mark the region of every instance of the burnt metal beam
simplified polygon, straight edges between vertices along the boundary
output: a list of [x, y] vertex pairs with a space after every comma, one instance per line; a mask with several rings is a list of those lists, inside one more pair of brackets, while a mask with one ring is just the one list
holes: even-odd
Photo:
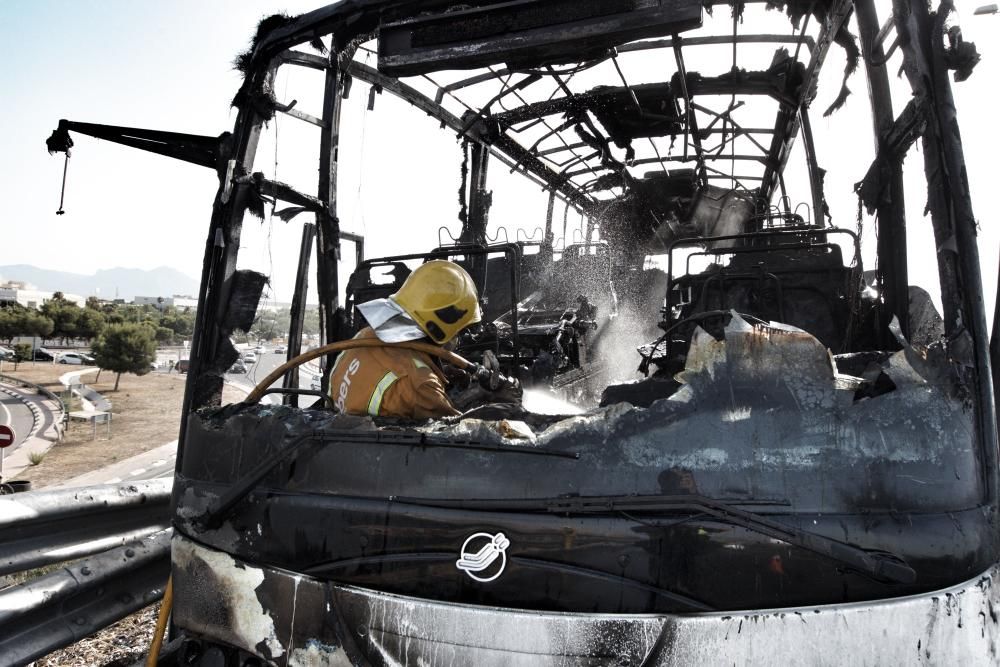
[[535, 156], [530, 154], [516, 141], [508, 137], [488, 139], [484, 137], [483, 120], [467, 127], [466, 122], [442, 107], [412, 87], [394, 78], [383, 75], [376, 70], [356, 61], [351, 61], [348, 71], [351, 75], [370, 84], [376, 84], [426, 113], [457, 133], [475, 142], [487, 142], [492, 154], [512, 170], [518, 170], [535, 183], [546, 189], [556, 186], [562, 196], [576, 208], [582, 210], [590, 206], [590, 199], [577, 191], [564, 179]]
[[473, 141], [471, 148], [471, 168], [468, 197], [468, 214], [466, 222], [459, 238], [459, 242], [465, 244], [486, 245], [486, 229], [488, 222], [488, 215], [491, 204], [491, 194], [486, 189], [489, 161], [489, 152], [483, 144]]
[[798, 132], [800, 120], [798, 110], [808, 106], [816, 89], [821, 69], [835, 36], [849, 16], [853, 8], [853, 0], [832, 0], [819, 33], [816, 45], [799, 89], [798, 98], [791, 108], [783, 106], [777, 114], [775, 126], [776, 130], [770, 149], [771, 163], [766, 169], [762, 183], [763, 199], [769, 203], [779, 184], [778, 176], [785, 168], [796, 136]]
[[706, 178], [706, 172], [704, 166], [704, 153], [698, 129], [697, 118], [692, 105], [692, 94], [688, 86], [688, 78], [682, 51], [681, 40], [679, 36], [673, 35], [673, 48], [682, 95], [685, 102], [685, 121], [684, 154], [685, 160], [688, 155], [688, 143], [689, 137], [693, 144], [698, 164], [699, 178], [704, 182]]
[[[689, 156], [678, 155], [658, 158], [644, 158], [633, 160], [629, 166], [637, 166], [670, 162], [694, 162], [695, 160]], [[727, 161], [731, 160], [757, 162], [765, 164], [768, 157], [761, 155], [720, 155], [706, 157], [706, 161]], [[608, 168], [602, 165], [595, 165], [595, 166], [583, 168], [565, 173], [566, 178], [572, 178], [582, 175], [608, 169]]]
[[321, 128], [325, 127], [323, 120], [309, 114], [300, 111], [289, 105], [289, 106], [276, 108], [276, 110], [287, 115]]
[[[903, 149], [897, 138], [899, 122], [893, 118], [891, 93], [885, 55], [882, 45], [884, 35], [878, 21], [874, 0], [854, 0], [861, 49], [867, 76], [878, 167], [882, 184], [875, 206], [869, 207], [869, 214], [877, 207], [878, 244], [877, 249], [878, 263], [876, 268], [883, 306], [878, 329], [888, 333], [888, 325], [893, 315], [897, 317], [904, 336], [910, 336], [908, 281], [907, 242], [902, 159], [912, 140]], [[900, 118], [915, 110], [916, 106], [911, 99]], [[915, 142], [917, 135], [906, 130], [903, 136], [911, 136]], [[892, 18], [891, 13], [885, 23], [886, 33]], [[863, 182], [870, 178], [867, 173]]]
[[[301, 342], [308, 287], [308, 279], [310, 259], [316, 234], [316, 225], [309, 223], [304, 223], [302, 231], [302, 235], [295, 283], [290, 312], [290, 322], [286, 352], [286, 360], [290, 361], [301, 354]], [[287, 389], [299, 389], [299, 367], [295, 366], [285, 374], [282, 386]], [[283, 398], [285, 404], [298, 407], [298, 396], [293, 393], [286, 393]]]
[[280, 64], [288, 64], [300, 66], [322, 71], [327, 69], [329, 62], [327, 58], [313, 54], [292, 50], [287, 50], [282, 52], [276, 57]]
[[[764, 44], [768, 43], [781, 44], [797, 44], [801, 38], [797, 35], [791, 34], [748, 34], [736, 35], [729, 34], [695, 37], [684, 37], [682, 43], [684, 47], [736, 44]], [[633, 52], [664, 48], [673, 48], [674, 44], [673, 37], [629, 43], [621, 46], [617, 49], [619, 53]], [[815, 47], [815, 41], [807, 36], [803, 41], [811, 52]]]
[[[685, 83], [691, 96], [720, 95], [767, 95], [782, 104], [794, 105], [795, 101], [786, 94], [781, 78], [764, 71], [754, 72], [742, 72], [714, 77], [706, 77], [693, 73], [687, 75]], [[625, 87], [603, 89], [599, 93], [587, 92], [533, 103], [494, 115], [490, 117], [504, 128], [543, 116], [584, 108], [596, 103], [603, 97], [610, 98], [627, 92]], [[632, 85], [633, 90], [639, 92], [656, 92], [665, 97], [675, 95], [672, 84], [666, 83]], [[682, 115], [677, 121], [685, 120]]]
[[[698, 46], [720, 45], [732, 43], [743, 44], [798, 44], [801, 40], [812, 53], [815, 47], [815, 41], [809, 36], [801, 37], [797, 35], [779, 34], [745, 34], [736, 36], [734, 41], [733, 35], [721, 35], [690, 37], [685, 37], [683, 42], [685, 47]], [[493, 79], [495, 75], [491, 73], [483, 73], [439, 87], [435, 99], [439, 104], [446, 94]], [[617, 47], [617, 53], [638, 52], [663, 48], [673, 48], [673, 38], [663, 38], [629, 43]], [[517, 69], [504, 68], [496, 71], [496, 75], [504, 76]], [[595, 65], [608, 59], [610, 55], [594, 61]]]
[[[231, 142], [221, 156], [227, 167], [220, 171], [220, 184], [213, 206], [213, 212], [206, 240], [188, 377], [185, 386], [175, 470], [180, 470], [183, 463], [188, 418], [191, 410], [220, 404], [223, 384], [223, 375], [230, 364], [219, 362], [232, 354], [231, 332], [225, 329], [225, 314], [231, 298], [244, 214], [249, 202], [251, 184], [235, 182], [237, 178], [251, 173], [264, 118], [248, 100], [240, 104]], [[248, 74], [246, 85], [268, 85], [273, 82], [274, 69], [269, 67], [265, 70]]]
[[383, 90], [393, 94], [426, 113], [454, 131], [461, 134], [467, 129], [461, 119], [414, 88], [394, 78], [382, 74], [375, 69], [357, 61], [351, 61], [346, 70], [350, 75], [370, 84], [378, 84]]
[[811, 198], [815, 219], [822, 220], [827, 208], [823, 191], [823, 176], [819, 166], [812, 133], [810, 117], [807, 108], [801, 107], [799, 111], [799, 117], [808, 172]]
[[59, 123], [59, 131], [71, 131], [119, 144], [162, 155], [215, 170], [219, 168], [220, 157], [229, 133], [214, 137], [148, 129], [78, 122], [62, 119]]
[[263, 177], [256, 178], [256, 173], [254, 180], [259, 189], [260, 193], [304, 208], [315, 213], [324, 213], [327, 209], [326, 203], [318, 198], [300, 192], [291, 186], [282, 182], [269, 180]]
[[[340, 254], [339, 221], [337, 217], [337, 181], [339, 130], [344, 80], [340, 64], [341, 56], [349, 61], [354, 51], [349, 48], [342, 54], [338, 44], [335, 39], [329, 54], [325, 77], [323, 105], [323, 126], [320, 141], [318, 197], [325, 207], [325, 211], [316, 214], [317, 291], [319, 304], [319, 321], [321, 341], [325, 344], [340, 340], [345, 333], [338, 324], [339, 291], [338, 276], [338, 265]], [[332, 367], [336, 355], [330, 354], [325, 359], [322, 387], [326, 392], [329, 371]]]
[[944, 50], [945, 21], [955, 7], [950, 0], [943, 0], [935, 14], [930, 14], [923, 0], [893, 0], [894, 19], [903, 57], [903, 69], [916, 97], [927, 100], [930, 113], [922, 144], [928, 191], [928, 207], [934, 232], [940, 278], [945, 330], [951, 359], [974, 366], [978, 431], [983, 449], [986, 497], [995, 509], [1000, 500], [997, 429], [994, 388], [997, 381], [991, 371], [991, 350], [987, 327], [977, 240], [977, 223], [973, 212], [959, 126]]

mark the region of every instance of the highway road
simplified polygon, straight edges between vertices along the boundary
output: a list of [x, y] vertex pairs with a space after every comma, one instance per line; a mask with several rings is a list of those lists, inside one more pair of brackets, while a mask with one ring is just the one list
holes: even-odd
[[[34, 416], [24, 400], [33, 400], [35, 394], [28, 394], [13, 386], [4, 384], [0, 393], [0, 424], [10, 425], [15, 433], [15, 444], [8, 448], [6, 453], [10, 453], [19, 447], [31, 434], [34, 426]], [[47, 411], [43, 410], [42, 414], [44, 418], [51, 420], [51, 415], [47, 416]], [[41, 425], [43, 429], [45, 424]]]
[[[261, 353], [257, 353], [257, 362], [253, 364], [247, 364], [247, 374], [227, 374], [225, 379], [250, 391], [260, 381], [281, 364], [285, 361], [285, 354], [276, 354], [271, 350]], [[300, 376], [299, 387], [310, 390], [313, 376], [300, 366]], [[314, 400], [311, 396], [302, 400], [302, 405], [310, 405]], [[270, 386], [277, 388], [283, 386], [280, 379]], [[274, 402], [280, 402], [281, 395], [271, 395]]]

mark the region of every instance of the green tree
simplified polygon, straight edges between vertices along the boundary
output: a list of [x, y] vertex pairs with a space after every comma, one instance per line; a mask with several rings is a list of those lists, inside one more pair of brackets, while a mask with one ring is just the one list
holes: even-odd
[[173, 342], [174, 332], [173, 330], [167, 327], [160, 326], [156, 328], [155, 334], [155, 338], [158, 343], [165, 345], [167, 345]]
[[9, 344], [15, 336], [20, 334], [19, 328], [21, 317], [14, 309], [4, 308], [0, 308], [0, 340], [4, 340]]
[[90, 341], [98, 336], [105, 326], [106, 319], [103, 313], [93, 308], [88, 307], [81, 310], [76, 322], [77, 336]]
[[20, 316], [18, 324], [18, 335], [27, 336], [38, 336], [44, 340], [53, 334], [54, 328], [54, 323], [52, 319], [40, 313], [26, 309]]
[[303, 333], [307, 335], [319, 334], [319, 309], [314, 307], [305, 309], [303, 320]]
[[71, 338], [78, 337], [78, 321], [82, 310], [74, 303], [64, 299], [61, 292], [56, 292], [52, 299], [42, 305], [41, 312], [52, 320], [54, 325], [51, 335], [55, 338], [61, 338], [65, 344]]
[[154, 339], [154, 333], [149, 327], [137, 324], [126, 323], [108, 325], [98, 338], [92, 347], [93, 354], [99, 367], [116, 373], [114, 391], [118, 391], [121, 373], [130, 373], [141, 376], [149, 372], [156, 356], [156, 343]]
[[32, 349], [32, 345], [28, 343], [19, 343], [14, 345], [13, 349], [15, 356], [15, 370], [16, 372], [19, 362], [28, 361], [32, 359], [33, 352]]

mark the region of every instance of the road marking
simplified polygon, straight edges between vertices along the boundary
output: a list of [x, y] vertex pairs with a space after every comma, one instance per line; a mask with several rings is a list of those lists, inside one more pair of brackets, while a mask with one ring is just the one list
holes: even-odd
[[160, 459], [152, 463], [153, 466], [158, 466], [163, 464], [166, 463], [166, 459]]
[[121, 478], [116, 477], [108, 480], [105, 483], [111, 484], [123, 482]]
[[129, 474], [133, 476], [141, 474], [146, 472], [146, 468], [139, 468], [130, 472]]
[[6, 406], [2, 399], [0, 401], [0, 406], [3, 410], [6, 415], [5, 419], [3, 423], [7, 424], [12, 426], [12, 416], [9, 410]]

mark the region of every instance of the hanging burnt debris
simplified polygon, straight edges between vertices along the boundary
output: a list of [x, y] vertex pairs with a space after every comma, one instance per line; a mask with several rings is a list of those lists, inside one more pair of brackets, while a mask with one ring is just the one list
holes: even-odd
[[[946, 21], [952, 4], [930, 12], [923, 0], [893, 0], [891, 15], [879, 17], [873, 1], [706, 2], [702, 0], [516, 3], [347, 0], [300, 16], [263, 20], [249, 50], [239, 57], [245, 79], [234, 103], [240, 114], [226, 139], [160, 134], [160, 151], [216, 170], [220, 178], [207, 243], [175, 484], [175, 623], [186, 639], [185, 662], [256, 659], [278, 664], [513, 664], [527, 645], [540, 664], [600, 664], [623, 655], [629, 664], [745, 663], [764, 645], [776, 661], [796, 662], [807, 644], [858, 661], [901, 662], [913, 646], [944, 650], [934, 625], [948, 626], [947, 651], [983, 657], [998, 637], [996, 615], [962, 616], [1000, 603], [993, 581], [1000, 560], [1000, 502], [994, 389], [975, 228], [949, 78], [967, 79], [979, 56]], [[248, 403], [220, 407], [221, 377], [235, 353], [227, 337], [253, 320], [265, 276], [235, 269], [244, 212], [274, 198], [316, 215], [316, 281], [323, 343], [346, 341], [367, 324], [358, 305], [394, 294], [420, 262], [447, 258], [463, 266], [474, 279], [484, 313], [483, 325], [457, 338], [457, 353], [496, 366], [528, 388], [526, 400], [478, 404], [457, 417], [419, 421], [341, 414], [324, 402], [305, 408]], [[456, 135], [456, 221], [422, 252], [364, 258], [363, 239], [341, 230], [336, 207], [341, 106], [352, 84], [397, 97]], [[863, 63], [878, 153], [871, 165], [849, 163], [860, 205], [876, 220], [875, 248], [828, 207], [824, 171], [810, 125], [812, 105], [818, 99], [833, 113], [849, 96], [848, 80]], [[277, 112], [320, 126], [319, 181], [315, 197], [254, 171], [254, 153], [261, 128]], [[940, 290], [909, 284], [902, 158], [921, 141]], [[492, 203], [505, 195], [489, 175], [514, 171], [548, 193], [537, 231], [509, 238]], [[324, 73], [322, 119], [275, 97], [273, 76], [282, 67], [305, 67]], [[150, 132], [61, 123], [60, 128], [140, 147]], [[779, 9], [794, 31], [759, 35], [748, 30], [752, 14]], [[838, 90], [819, 90], [825, 58], [834, 44], [847, 56]], [[957, 629], [936, 601], [946, 592], [975, 602], [959, 614]], [[890, 97], [889, 70], [902, 68], [914, 96], [905, 103]], [[338, 283], [342, 239], [360, 248], [344, 290]], [[312, 232], [302, 235], [296, 298], [303, 305]], [[782, 614], [809, 614], [807, 633], [786, 642]], [[561, 402], [564, 409], [534, 410], [530, 394]], [[749, 616], [725, 640], [710, 628]], [[325, 375], [337, 360], [328, 347], [314, 352], [324, 356]], [[286, 375], [282, 391], [294, 392], [297, 375]]]

